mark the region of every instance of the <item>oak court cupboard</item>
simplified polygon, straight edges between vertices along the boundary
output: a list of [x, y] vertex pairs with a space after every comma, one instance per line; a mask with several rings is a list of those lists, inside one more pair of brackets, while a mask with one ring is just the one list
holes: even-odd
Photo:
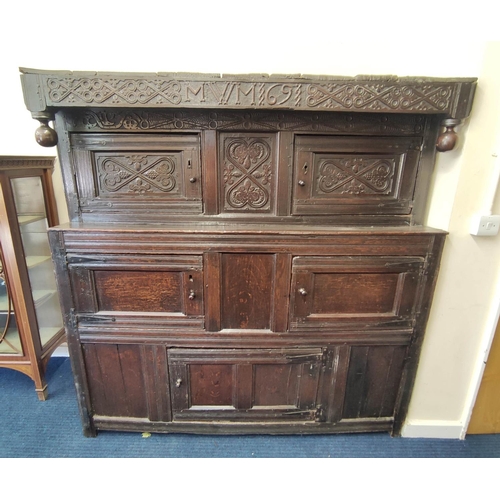
[[373, 76], [360, 77], [190, 74], [91, 73], [20, 69], [26, 106], [40, 123], [35, 139], [43, 146], [58, 145], [70, 223], [50, 229], [50, 240], [84, 433], [94, 437], [99, 430], [211, 433], [318, 433], [386, 431], [399, 436], [407, 412], [446, 233], [422, 225], [436, 152], [452, 150], [457, 138], [455, 127], [469, 115], [477, 80]]

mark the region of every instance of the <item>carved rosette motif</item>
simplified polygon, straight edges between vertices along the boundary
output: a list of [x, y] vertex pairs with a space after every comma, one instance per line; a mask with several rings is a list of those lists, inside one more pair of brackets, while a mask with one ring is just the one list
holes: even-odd
[[100, 181], [100, 190], [103, 194], [120, 192], [121, 193], [166, 193], [174, 191], [177, 186], [175, 175], [176, 164], [174, 156], [144, 155], [136, 155], [99, 157], [97, 163], [97, 174]]
[[224, 211], [269, 211], [271, 204], [271, 196], [273, 181], [273, 167], [271, 158], [272, 146], [269, 138], [234, 137], [226, 140], [224, 147], [224, 159], [222, 176], [224, 189]]
[[362, 157], [353, 157], [347, 158], [344, 157], [340, 158], [331, 158], [323, 160], [319, 165], [318, 172], [317, 188], [318, 194], [331, 194], [348, 196], [371, 195], [375, 194], [380, 195], [390, 195], [393, 190], [393, 182], [396, 170], [396, 161], [392, 158], [377, 159]]

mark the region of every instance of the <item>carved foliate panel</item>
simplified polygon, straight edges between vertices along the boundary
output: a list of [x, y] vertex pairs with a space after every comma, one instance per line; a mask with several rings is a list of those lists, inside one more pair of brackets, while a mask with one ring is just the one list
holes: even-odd
[[220, 156], [219, 167], [221, 202], [221, 212], [258, 213], [275, 213], [276, 197], [275, 192], [277, 168], [275, 149], [275, 140], [274, 135], [250, 133], [246, 134], [220, 134]]
[[313, 189], [313, 196], [343, 197], [375, 195], [394, 196], [395, 178], [397, 171], [398, 158], [394, 156], [390, 157], [375, 157], [368, 155], [331, 155], [316, 158], [313, 165], [314, 171], [313, 176], [315, 185]]

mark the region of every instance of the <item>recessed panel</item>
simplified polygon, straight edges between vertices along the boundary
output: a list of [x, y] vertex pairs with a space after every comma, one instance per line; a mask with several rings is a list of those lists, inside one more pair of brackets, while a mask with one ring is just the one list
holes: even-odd
[[182, 312], [182, 273], [178, 272], [118, 271], [94, 271], [94, 277], [98, 306], [98, 310], [107, 311], [146, 312]]
[[364, 273], [326, 274], [319, 273], [314, 276], [314, 299], [312, 307], [312, 313], [317, 314], [376, 314], [393, 313], [395, 306], [400, 275], [395, 273], [373, 274]]
[[222, 329], [271, 329], [272, 318], [274, 291], [274, 267], [275, 256], [270, 254], [222, 254], [222, 291], [221, 295], [222, 309]]
[[293, 364], [284, 365], [274, 364], [269, 364], [265, 365], [256, 365], [254, 368], [254, 386], [253, 390], [254, 398], [254, 406], [292, 406], [296, 407], [298, 403], [298, 394], [300, 374], [303, 365]]
[[234, 373], [234, 367], [229, 364], [194, 364], [189, 366], [190, 382], [190, 390], [191, 406], [198, 406], [203, 405], [208, 406], [231, 406], [233, 403]]

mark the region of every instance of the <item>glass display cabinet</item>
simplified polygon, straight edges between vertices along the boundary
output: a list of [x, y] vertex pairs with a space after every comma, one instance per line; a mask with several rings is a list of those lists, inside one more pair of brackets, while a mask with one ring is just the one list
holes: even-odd
[[0, 368], [15, 369], [29, 376], [34, 382], [39, 400], [45, 400], [47, 396], [47, 386], [43, 376], [51, 354], [64, 340], [63, 324], [47, 233], [47, 228], [59, 223], [51, 178], [55, 157], [0, 156]]

